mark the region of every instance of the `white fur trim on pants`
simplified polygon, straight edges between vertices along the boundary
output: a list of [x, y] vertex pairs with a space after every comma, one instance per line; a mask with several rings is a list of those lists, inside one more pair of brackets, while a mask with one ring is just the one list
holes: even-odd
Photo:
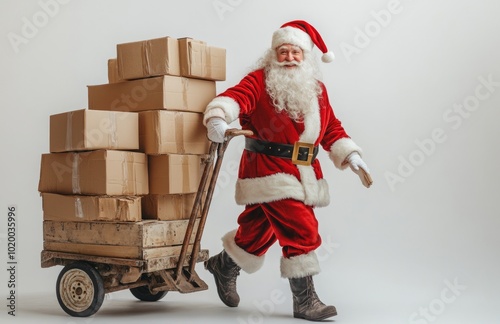
[[362, 156], [362, 151], [360, 147], [356, 145], [352, 139], [348, 138], [341, 138], [333, 143], [330, 149], [329, 156], [332, 161], [337, 168], [342, 169], [347, 168], [347, 163], [345, 161], [348, 155], [354, 152], [358, 152]]
[[282, 257], [280, 266], [281, 274], [282, 278], [301, 278], [306, 276], [315, 275], [321, 271], [317, 257], [315, 252], [313, 251], [306, 254], [300, 255], [288, 258]]
[[248, 273], [254, 273], [262, 267], [264, 260], [265, 256], [256, 256], [247, 252], [238, 246], [235, 242], [235, 238], [236, 230], [234, 230], [229, 232], [222, 237], [223, 246], [226, 252], [237, 265], [243, 270]]
[[263, 177], [256, 178], [238, 179], [236, 183], [235, 198], [237, 204], [242, 205], [270, 202], [285, 199], [293, 199], [302, 201], [308, 205], [318, 207], [323, 207], [329, 204], [330, 200], [328, 184], [324, 179], [316, 179], [314, 172], [309, 172], [307, 177], [303, 177], [302, 184], [295, 176], [284, 173], [278, 173]]

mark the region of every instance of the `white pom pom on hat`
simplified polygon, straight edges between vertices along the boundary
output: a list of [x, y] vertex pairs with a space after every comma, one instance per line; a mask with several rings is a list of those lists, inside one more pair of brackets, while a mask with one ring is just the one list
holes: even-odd
[[332, 62], [334, 58], [334, 52], [328, 51], [327, 47], [318, 31], [310, 24], [302, 20], [295, 20], [286, 23], [273, 33], [272, 42], [272, 48], [274, 49], [283, 44], [291, 44], [296, 45], [305, 50], [312, 50], [314, 44], [323, 53], [321, 60], [326, 63]]

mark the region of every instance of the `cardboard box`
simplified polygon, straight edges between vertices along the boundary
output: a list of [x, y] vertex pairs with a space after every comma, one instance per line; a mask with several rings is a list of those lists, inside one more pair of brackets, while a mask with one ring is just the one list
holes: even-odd
[[111, 83], [123, 82], [126, 81], [119, 76], [118, 69], [118, 65], [116, 57], [111, 59], [108, 59], [108, 82]]
[[61, 194], [42, 193], [43, 220], [68, 221], [116, 221], [121, 222], [134, 221], [141, 221], [141, 197], [135, 196], [121, 196], [117, 197], [103, 196], [59, 195]]
[[163, 37], [154, 39], [120, 44], [117, 45], [117, 55], [118, 71], [120, 78], [128, 80], [163, 75], [173, 75], [180, 76], [179, 57], [179, 49], [177, 39], [169, 37]]
[[196, 193], [191, 193], [189, 194], [154, 195], [147, 195], [142, 198], [142, 215], [143, 219], [173, 220], [189, 219], [191, 214], [196, 195]]
[[[162, 221], [147, 220], [138, 222], [115, 223], [111, 222], [77, 222], [43, 221], [43, 232], [44, 246], [45, 250], [79, 253], [83, 254], [129, 258], [142, 258], [146, 259], [165, 256], [175, 252], [179, 253], [182, 245], [188, 224], [188, 220]], [[198, 222], [197, 220], [190, 239], [190, 244], [194, 243]]]
[[200, 182], [201, 158], [197, 155], [187, 155], [168, 154], [164, 155], [148, 155], [149, 165], [148, 164], [149, 173], [149, 190], [150, 194], [178, 194], [193, 193], [197, 191]]
[[88, 86], [88, 103], [89, 109], [96, 110], [129, 111], [162, 110], [169, 110], [199, 112], [204, 112], [207, 105], [216, 95], [216, 88], [215, 81], [192, 79], [174, 76], [161, 76], [152, 78], [142, 79], [132, 81], [108, 84]]
[[147, 111], [139, 113], [139, 141], [140, 151], [149, 154], [204, 154], [208, 153], [210, 143], [206, 134], [206, 128], [203, 124], [203, 115], [199, 113], [167, 111]]
[[135, 150], [139, 149], [139, 130], [138, 114], [127, 112], [95, 111], [83, 109], [52, 115], [50, 117], [50, 152], [63, 152], [89, 150], [104, 149], [131, 150]]
[[42, 154], [41, 161], [40, 178], [38, 190], [44, 193], [52, 193], [86, 195], [143, 195], [148, 194], [148, 173], [147, 156], [143, 153], [112, 150], [97, 150], [78, 153], [58, 153]]
[[209, 46], [204, 42], [190, 38], [179, 38], [179, 51], [180, 55], [179, 59], [180, 63], [180, 70], [181, 76], [204, 79], [208, 80], [223, 81], [226, 79], [226, 49]]

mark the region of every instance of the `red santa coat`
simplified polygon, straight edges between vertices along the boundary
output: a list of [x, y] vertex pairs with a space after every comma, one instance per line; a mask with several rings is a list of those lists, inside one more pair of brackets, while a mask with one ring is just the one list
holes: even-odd
[[[250, 73], [237, 85], [228, 89], [211, 101], [206, 110], [204, 120], [214, 117], [221, 117], [230, 123], [238, 118], [242, 129], [251, 130], [254, 134], [254, 138], [261, 140], [286, 144], [293, 144], [298, 141], [322, 146], [329, 154], [336, 167], [342, 169], [346, 168], [345, 159], [350, 153], [355, 151], [361, 154], [361, 150], [350, 138], [346, 133], [340, 122], [335, 116], [329, 101], [325, 86], [319, 81], [323, 93], [310, 104], [314, 106], [311, 112], [306, 114], [301, 122], [297, 122], [290, 118], [285, 110], [278, 114], [265, 88], [265, 72], [261, 69]], [[310, 166], [294, 165], [291, 160], [244, 150], [240, 163], [238, 178], [236, 185], [236, 203], [243, 205], [267, 202], [290, 198], [302, 201], [308, 205], [320, 207], [330, 204], [328, 185], [323, 176], [319, 160], [315, 159]]]

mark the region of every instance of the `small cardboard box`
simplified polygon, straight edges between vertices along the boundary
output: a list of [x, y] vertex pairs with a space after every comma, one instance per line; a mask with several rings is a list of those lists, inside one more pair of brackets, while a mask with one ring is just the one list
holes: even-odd
[[110, 83], [114, 83], [126, 81], [119, 76], [118, 71], [118, 65], [116, 57], [111, 59], [108, 59], [108, 82]]
[[143, 219], [172, 220], [190, 219], [190, 217], [196, 195], [196, 193], [191, 193], [189, 194], [154, 195], [147, 195], [142, 198], [142, 207]]
[[89, 150], [104, 149], [131, 150], [135, 150], [139, 149], [138, 131], [139, 125], [137, 113], [104, 111], [95, 111], [83, 109], [52, 115], [50, 117], [50, 152], [63, 152]]
[[59, 195], [61, 194], [42, 193], [43, 220], [66, 221], [117, 221], [121, 222], [132, 221], [141, 221], [141, 197], [135, 196], [121, 196], [117, 197], [103, 196]]
[[201, 157], [197, 155], [164, 154], [166, 155], [148, 155], [149, 165], [149, 192], [152, 194], [178, 194], [193, 193], [197, 191], [200, 181], [201, 161]]
[[170, 37], [163, 37], [161, 38], [125, 43], [117, 45], [117, 55], [118, 71], [120, 78], [128, 80], [132, 79], [136, 79], [162, 75], [173, 75], [180, 76], [179, 57], [179, 49], [177, 39]]
[[98, 150], [78, 153], [56, 153], [42, 154], [41, 160], [40, 177], [38, 190], [43, 193], [51, 193], [85, 195], [112, 195], [116, 196], [129, 195], [143, 195], [148, 194], [148, 171], [147, 156], [143, 153], [112, 150]]
[[179, 38], [179, 51], [180, 55], [179, 59], [180, 63], [180, 70], [181, 76], [218, 81], [224, 81], [226, 78], [226, 50], [218, 47], [208, 46], [205, 42], [188, 38]]
[[207, 105], [216, 96], [216, 88], [215, 81], [192, 79], [174, 76], [161, 76], [159, 77], [149, 78], [117, 83], [88, 86], [88, 103], [89, 109], [96, 110], [127, 111], [164, 110], [189, 111], [203, 113]]
[[203, 115], [199, 113], [168, 111], [147, 111], [143, 112], [139, 112], [139, 141], [140, 151], [149, 154], [204, 154], [208, 153], [210, 143], [206, 134], [206, 129], [203, 123]]

